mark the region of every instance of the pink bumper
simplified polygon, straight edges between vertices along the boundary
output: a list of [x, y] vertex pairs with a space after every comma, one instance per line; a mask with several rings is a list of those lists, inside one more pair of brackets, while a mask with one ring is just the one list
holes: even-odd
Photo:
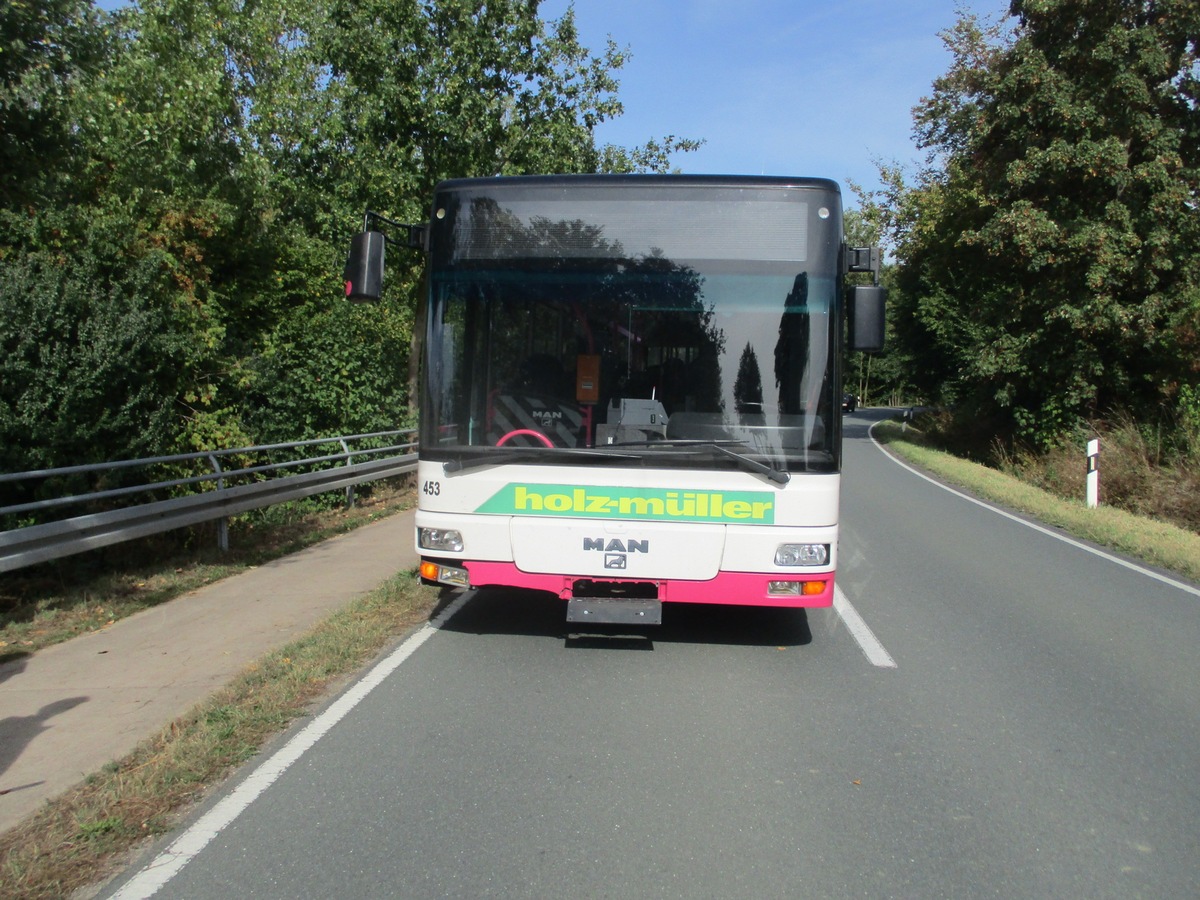
[[[721, 572], [708, 581], [656, 580], [658, 599], [664, 602], [720, 604], [781, 607], [830, 607], [833, 601], [834, 572], [822, 572], [803, 577], [778, 573]], [[471, 587], [502, 586], [523, 588], [550, 592], [565, 600], [572, 598], [574, 582], [582, 580], [639, 583], [632, 579], [605, 579], [556, 574], [540, 574], [523, 572], [511, 563], [471, 561], [460, 563], [469, 573]], [[767, 589], [770, 583], [780, 581], [822, 584], [820, 592], [811, 594], [770, 594]]]

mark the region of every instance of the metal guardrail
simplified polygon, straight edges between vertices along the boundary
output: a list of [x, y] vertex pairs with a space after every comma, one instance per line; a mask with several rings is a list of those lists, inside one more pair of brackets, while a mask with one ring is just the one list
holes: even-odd
[[[213, 470], [203, 474], [0, 507], [0, 516], [36, 513], [195, 485], [206, 488], [197, 493], [0, 531], [0, 573], [101, 547], [209, 521], [219, 521], [218, 540], [223, 550], [228, 546], [226, 518], [242, 512], [329, 491], [346, 489], [348, 502], [353, 502], [353, 488], [358, 484], [413, 472], [417, 464], [415, 431], [411, 429], [179, 455], [0, 475], [0, 484], [12, 483], [160, 465], [183, 465], [203, 459]], [[222, 469], [221, 460], [331, 444], [340, 446], [341, 453]], [[383, 439], [384, 446], [351, 449], [351, 443]], [[321, 466], [327, 467], [278, 477], [282, 470]]]

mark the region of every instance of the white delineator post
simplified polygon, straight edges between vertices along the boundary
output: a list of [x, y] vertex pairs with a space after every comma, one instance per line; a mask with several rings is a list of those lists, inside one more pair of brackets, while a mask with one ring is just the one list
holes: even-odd
[[1096, 438], [1087, 443], [1087, 471], [1086, 492], [1087, 508], [1094, 508], [1098, 507], [1098, 485], [1099, 481], [1098, 468], [1099, 442]]

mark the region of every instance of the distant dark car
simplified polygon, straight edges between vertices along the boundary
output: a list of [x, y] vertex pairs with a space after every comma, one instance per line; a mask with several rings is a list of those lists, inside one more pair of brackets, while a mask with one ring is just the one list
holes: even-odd
[[848, 392], [843, 394], [842, 399], [842, 411], [848, 413], [852, 413], [856, 410], [858, 403], [858, 398], [853, 394]]

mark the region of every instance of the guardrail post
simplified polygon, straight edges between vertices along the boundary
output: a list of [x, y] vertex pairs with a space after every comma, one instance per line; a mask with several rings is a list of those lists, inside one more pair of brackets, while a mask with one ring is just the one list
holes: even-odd
[[[353, 507], [355, 503], [355, 488], [352, 483], [345, 488], [345, 503], [346, 507]], [[348, 445], [344, 438], [339, 440], [341, 446], [346, 455], [346, 466], [352, 465], [352, 459]]]
[[[228, 534], [228, 517], [222, 517], [217, 520], [217, 529], [218, 547], [220, 552], [224, 553], [228, 552], [229, 547]], [[215, 454], [209, 454], [208, 458], [213, 468], [214, 472], [217, 476], [216, 489], [221, 492], [224, 488], [224, 483], [221, 466]]]

